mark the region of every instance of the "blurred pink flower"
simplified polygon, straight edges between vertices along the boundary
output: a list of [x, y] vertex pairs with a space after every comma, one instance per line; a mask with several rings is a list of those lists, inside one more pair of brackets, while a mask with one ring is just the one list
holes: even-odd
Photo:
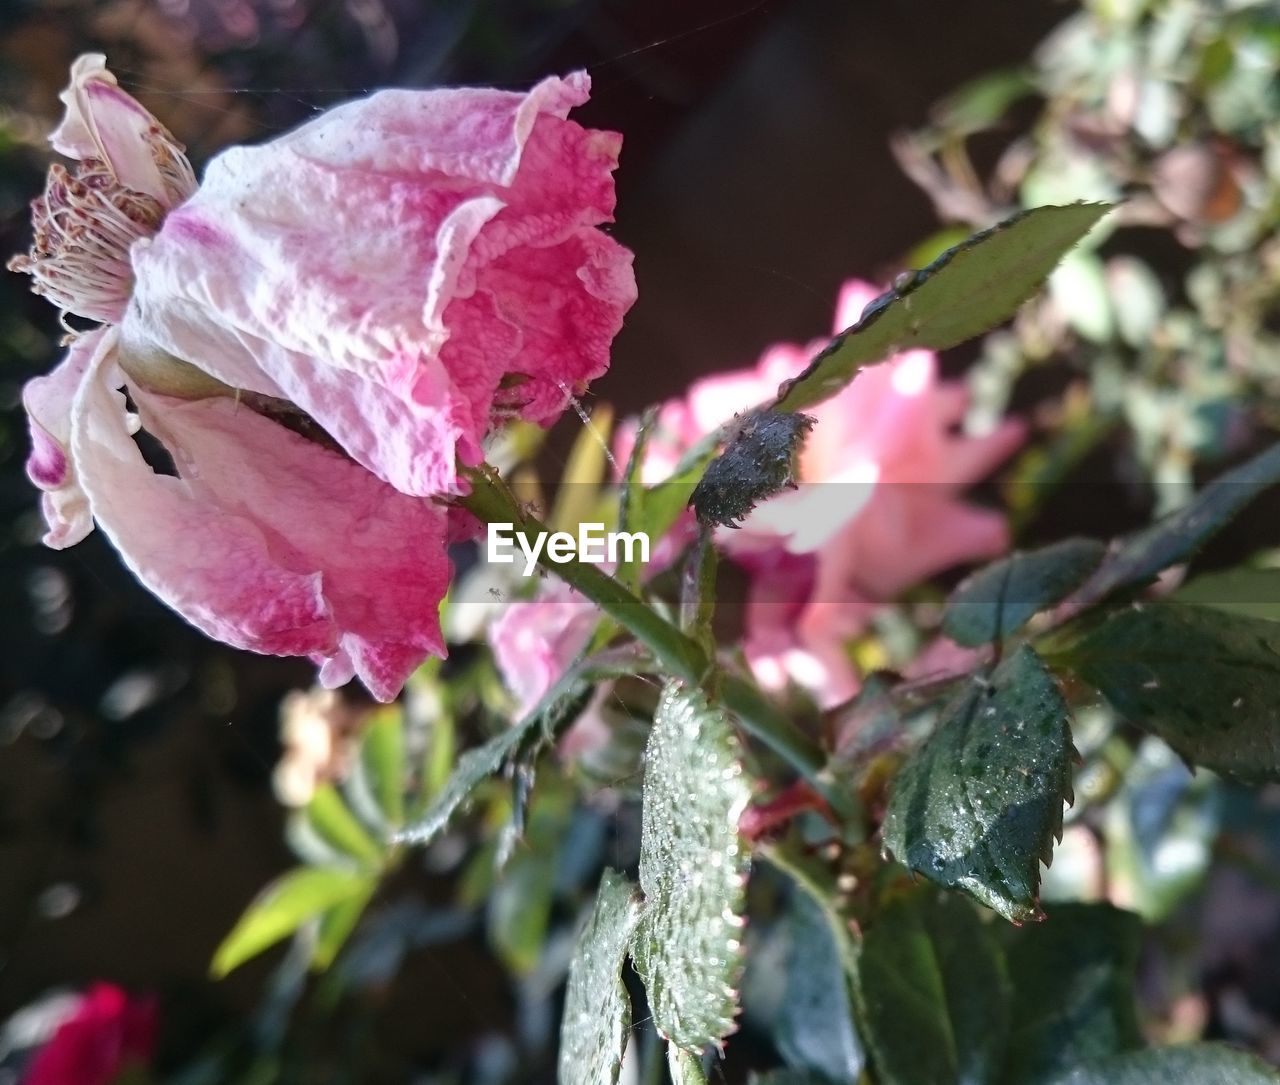
[[[450, 579], [445, 510], [427, 498], [460, 491], [459, 466], [480, 461], [482, 440], [493, 425], [514, 416], [546, 425], [574, 393], [607, 368], [610, 344], [635, 296], [630, 253], [596, 228], [611, 218], [619, 135], [584, 129], [565, 116], [589, 96], [586, 74], [547, 79], [526, 94], [480, 89], [382, 92], [340, 107], [265, 145], [229, 149], [212, 162], [198, 191], [179, 144], [118, 86], [98, 54], [76, 61], [54, 147], [81, 162], [75, 178], [57, 166], [35, 211], [36, 245], [12, 263], [65, 310], [106, 324], [76, 338], [61, 366], [24, 390], [34, 443], [28, 473], [43, 490], [49, 546], [71, 546], [98, 524], [146, 586], [205, 632], [238, 648], [314, 659], [328, 687], [358, 675], [376, 697], [390, 700], [426, 654], [444, 654], [437, 610]], [[171, 456], [177, 477], [152, 470], [132, 438], [140, 426]]]
[[154, 999], [132, 997], [116, 986], [97, 982], [86, 991], [67, 1017], [59, 1023], [53, 1035], [32, 1057], [21, 1080], [23, 1085], [109, 1085], [126, 1067], [147, 1065], [153, 1053], [157, 1023], [157, 1007]]
[[[512, 720], [524, 718], [585, 651], [602, 615], [596, 606], [562, 580], [551, 578], [541, 582], [534, 597], [509, 603], [487, 629], [488, 640], [503, 682], [518, 700]], [[557, 746], [562, 757], [575, 758], [605, 746], [611, 732], [603, 710], [612, 689], [612, 682], [602, 683]]]
[[488, 628], [488, 640], [504, 682], [517, 699], [517, 718], [526, 715], [551, 688], [585, 649], [601, 616], [598, 608], [560, 579], [549, 579], [540, 583], [535, 597], [508, 603]]
[[[864, 628], [878, 605], [891, 600], [906, 588], [950, 566], [989, 558], [1007, 549], [1009, 539], [1003, 515], [964, 502], [957, 493], [987, 475], [1019, 446], [1025, 436], [1021, 423], [1009, 419], [985, 437], [969, 437], [956, 432], [968, 404], [966, 388], [939, 380], [935, 355], [914, 349], [863, 371], [844, 391], [809, 411], [818, 419], [799, 457], [799, 486], [760, 505], [738, 530], [721, 529], [716, 539], [751, 575], [745, 618], [745, 652], [762, 684], [775, 689], [792, 680], [814, 692], [824, 705], [835, 704], [856, 692], [858, 679], [845, 645]], [[754, 368], [696, 381], [684, 400], [664, 405], [643, 468], [647, 482], [667, 477], [681, 453], [735, 415], [772, 399], [781, 381], [796, 376], [825, 341], [803, 347], [786, 343], [769, 349]], [[851, 326], [877, 291], [868, 284], [852, 280], [843, 286], [836, 313], [835, 331]]]

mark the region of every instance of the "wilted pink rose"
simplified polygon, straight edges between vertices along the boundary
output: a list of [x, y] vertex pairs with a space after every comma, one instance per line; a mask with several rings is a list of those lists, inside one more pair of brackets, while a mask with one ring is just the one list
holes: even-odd
[[[57, 166], [35, 211], [36, 241], [31, 254], [14, 260], [62, 309], [106, 324], [78, 337], [57, 371], [30, 383], [24, 394], [34, 437], [28, 474], [43, 489], [49, 546], [70, 546], [98, 524], [147, 586], [202, 630], [232, 645], [266, 653], [308, 656], [331, 687], [358, 675], [376, 697], [389, 700], [426, 655], [444, 652], [437, 610], [449, 583], [446, 512], [429, 497], [460, 492], [459, 466], [480, 461], [482, 440], [494, 424], [515, 416], [547, 424], [573, 394], [607, 367], [610, 343], [635, 295], [630, 253], [596, 228], [611, 217], [619, 135], [582, 129], [565, 116], [589, 94], [586, 74], [547, 79], [527, 94], [489, 90], [385, 91], [340, 107], [265, 145], [229, 149], [212, 162], [198, 191], [180, 147], [92, 55], [77, 60], [54, 147], [82, 163], [75, 178]], [[152, 470], [131, 437], [141, 426], [172, 456], [177, 477]]]
[[[848, 640], [864, 630], [876, 607], [918, 582], [950, 566], [990, 558], [1008, 547], [1004, 517], [961, 500], [958, 492], [987, 475], [1022, 442], [1023, 427], [1008, 420], [990, 434], [974, 438], [956, 432], [968, 403], [964, 386], [939, 381], [935, 355], [914, 349], [863, 371], [845, 390], [809, 411], [817, 420], [799, 456], [799, 486], [760, 505], [738, 530], [721, 529], [716, 538], [752, 575], [747, 602], [745, 651], [763, 685], [776, 688], [791, 679], [813, 691], [824, 705], [835, 704], [856, 692], [858, 678], [845, 648]], [[768, 349], [755, 368], [711, 377], [694, 383], [685, 399], [663, 407], [644, 469], [649, 482], [668, 474], [680, 453], [739, 413], [771, 400], [782, 381], [798, 375], [824, 341], [804, 347], [785, 343]], [[841, 290], [834, 330], [851, 326], [877, 291], [867, 284], [851, 280]]]
[[129, 1066], [146, 1066], [153, 1053], [157, 1023], [157, 1008], [154, 999], [132, 997], [113, 984], [97, 983], [86, 991], [67, 1017], [59, 1023], [51, 1038], [37, 1051], [28, 1064], [21, 1080], [23, 1085], [107, 1085]]

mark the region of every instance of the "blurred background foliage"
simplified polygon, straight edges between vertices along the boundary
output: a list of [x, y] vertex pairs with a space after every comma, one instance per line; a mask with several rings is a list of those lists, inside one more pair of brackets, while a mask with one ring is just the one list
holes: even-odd
[[[1033, 484], [1063, 471], [1121, 428], [1119, 452], [1152, 484], [1158, 512], [1185, 502], [1196, 464], [1221, 460], [1277, 425], [1274, 404], [1280, 372], [1280, 11], [1270, 2], [1090, 0], [1037, 47], [1030, 64], [984, 75], [950, 95], [934, 109], [930, 126], [896, 137], [893, 148], [905, 171], [929, 194], [941, 219], [968, 227], [996, 221], [1014, 207], [1082, 199], [1125, 200], [1123, 209], [1054, 272], [1044, 299], [1026, 308], [1012, 328], [990, 336], [973, 379], [984, 415], [1002, 411], [1016, 383], [1033, 369], [1052, 370], [1059, 397], [1051, 408], [1054, 444], [1030, 455], [1010, 497], [1024, 519], [1051, 489]], [[1029, 103], [1035, 112], [1027, 124], [1009, 120]]]
[[[40, 190], [57, 96], [75, 54], [101, 48], [126, 84], [202, 161], [227, 143], [258, 140], [374, 86], [472, 82], [523, 87], [547, 72], [588, 66], [597, 86], [583, 121], [626, 133], [617, 235], [636, 251], [642, 297], [597, 394], [627, 412], [682, 390], [692, 377], [753, 359], [764, 344], [824, 329], [835, 286], [850, 274], [885, 280], [1020, 205], [1124, 197], [1125, 206], [1008, 329], [946, 359], [973, 382], [976, 417], [1014, 408], [1032, 417], [1038, 437], [1004, 489], [1024, 538], [1114, 534], [1186, 499], [1191, 479], [1275, 436], [1280, 350], [1280, 14], [1273, 3], [1230, 0], [963, 1], [940, 13], [932, 0], [770, 0], [683, 4], [676, 0], [0, 0], [0, 229], [6, 254], [27, 247], [27, 202]], [[100, 538], [62, 554], [42, 550], [35, 492], [25, 479], [20, 385], [56, 357], [55, 318], [16, 275], [0, 279], [0, 498], [3, 502], [0, 729], [0, 1017], [101, 978], [159, 996], [160, 1043], [145, 1082], [546, 1081], [553, 1077], [561, 991], [574, 933], [604, 865], [631, 867], [639, 845], [635, 768], [644, 728], [613, 708], [619, 740], [593, 763], [539, 761], [536, 791], [522, 776], [486, 783], [474, 812], [423, 852], [405, 853], [373, 842], [438, 792], [459, 751], [504, 728], [511, 707], [483, 653], [462, 646], [442, 669], [425, 669], [395, 710], [310, 691], [308, 666], [241, 655], [202, 639], [136, 586]], [[1078, 725], [1077, 802], [1046, 886], [1046, 901], [1110, 899], [1152, 922], [1139, 957], [1144, 1029], [1155, 1039], [1232, 1038], [1280, 1062], [1279, 792], [1246, 793], [1186, 769], [1158, 739], [1136, 741], [1101, 706]], [[830, 1077], [861, 1063], [856, 1038], [832, 1026], [822, 1047], [768, 976], [799, 983], [814, 966], [811, 919], [769, 873], [753, 879], [746, 1015], [723, 1072], [732, 1079], [808, 1050]], [[1264, 500], [1205, 552], [1206, 569], [1251, 555], [1269, 565], [1277, 502]], [[11, 1079], [40, 1026], [0, 1032], [0, 1083]], [[571, 420], [542, 450], [544, 478], [562, 471], [580, 424]], [[888, 618], [867, 651], [892, 659], [906, 624]], [[653, 692], [639, 682], [617, 704], [645, 707]], [[237, 926], [248, 902], [269, 882], [277, 892]]]

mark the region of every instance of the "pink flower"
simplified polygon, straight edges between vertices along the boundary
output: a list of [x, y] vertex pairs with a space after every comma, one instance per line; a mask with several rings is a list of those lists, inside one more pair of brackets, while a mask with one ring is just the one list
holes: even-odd
[[551, 688], [585, 649], [600, 618], [598, 608], [560, 579], [547, 579], [532, 599], [514, 601], [505, 607], [488, 628], [488, 639], [504, 682], [517, 698], [517, 718], [526, 715]]
[[115, 985], [97, 982], [84, 994], [69, 1016], [60, 1023], [53, 1035], [36, 1053], [28, 1064], [21, 1085], [107, 1085], [129, 1066], [145, 1066], [150, 1060], [155, 1044], [157, 1005], [152, 998], [133, 998]]
[[[546, 425], [574, 393], [607, 368], [610, 343], [635, 295], [630, 253], [596, 228], [611, 219], [619, 135], [583, 129], [565, 116], [589, 95], [586, 74], [547, 79], [526, 94], [488, 90], [386, 91], [340, 107], [263, 146], [227, 150], [211, 163], [197, 191], [179, 144], [125, 92], [95, 54], [77, 60], [54, 146], [82, 163], [76, 178], [55, 166], [45, 196], [35, 204], [36, 241], [31, 253], [12, 262], [65, 310], [106, 324], [75, 339], [62, 365], [24, 390], [34, 445], [27, 472], [44, 493], [49, 546], [70, 546], [99, 525], [146, 586], [209, 635], [240, 648], [313, 658], [327, 687], [359, 676], [377, 698], [390, 700], [425, 655], [445, 653], [437, 612], [450, 580], [445, 509], [429, 498], [460, 492], [459, 466], [480, 462], [482, 441], [493, 426], [515, 416]], [[131, 436], [141, 426], [171, 456], [177, 476], [152, 470]]]
[[[968, 404], [963, 386], [939, 382], [935, 355], [916, 349], [864, 370], [845, 390], [810, 411], [818, 419], [799, 457], [799, 487], [763, 503], [738, 530], [721, 530], [716, 539], [752, 574], [746, 609], [746, 653], [761, 683], [776, 689], [791, 679], [813, 691], [825, 706], [837, 703], [857, 691], [857, 676], [846, 650], [847, 641], [861, 632], [878, 605], [893, 599], [908, 587], [948, 567], [991, 557], [1008, 548], [1004, 517], [964, 502], [957, 493], [986, 475], [1022, 443], [1023, 426], [1011, 420], [981, 438], [955, 433]], [[769, 348], [755, 368], [698, 380], [684, 400], [664, 406], [644, 469], [649, 482], [668, 474], [680, 453], [735, 415], [772, 399], [780, 382], [799, 373], [823, 342], [803, 347], [786, 343]], [[877, 291], [866, 283], [850, 281], [842, 289], [834, 324], [837, 331], [852, 325]]]

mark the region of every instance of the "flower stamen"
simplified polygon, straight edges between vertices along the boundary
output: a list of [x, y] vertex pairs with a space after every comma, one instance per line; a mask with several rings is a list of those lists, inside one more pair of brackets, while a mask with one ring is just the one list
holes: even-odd
[[106, 323], [118, 322], [128, 302], [134, 279], [129, 253], [134, 241], [156, 234], [167, 212], [195, 192], [196, 179], [182, 148], [158, 122], [146, 132], [145, 141], [163, 185], [164, 200], [122, 184], [111, 164], [99, 158], [84, 158], [73, 174], [61, 163], [51, 166], [44, 194], [32, 202], [34, 237], [30, 252], [13, 257], [7, 265], [10, 270], [31, 275], [33, 292], [49, 298], [62, 311]]

